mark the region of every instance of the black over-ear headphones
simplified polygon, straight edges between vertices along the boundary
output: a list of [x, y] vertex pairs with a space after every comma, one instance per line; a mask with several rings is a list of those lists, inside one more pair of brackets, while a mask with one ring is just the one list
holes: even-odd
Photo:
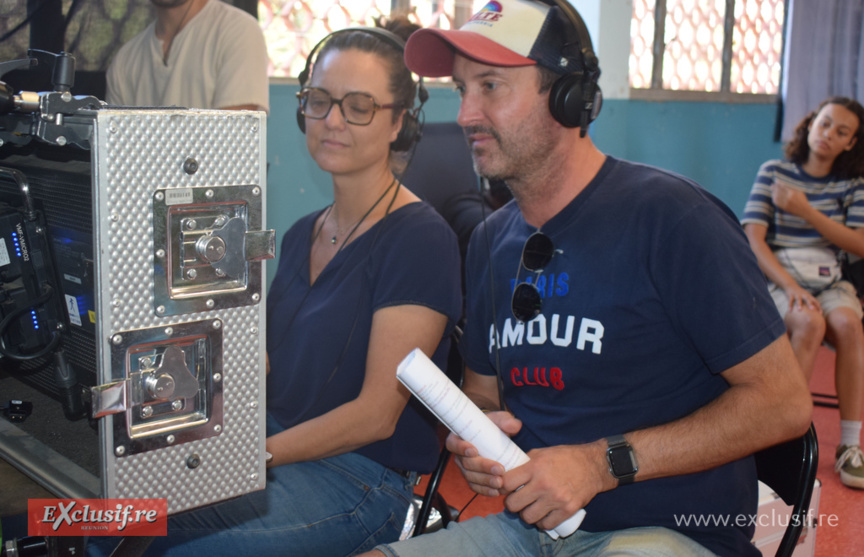
[[[602, 92], [598, 84], [600, 73], [598, 59], [593, 50], [591, 38], [583, 19], [567, 0], [538, 0], [543, 3], [558, 7], [570, 23], [571, 31], [575, 31], [575, 35], [568, 33], [571, 38], [562, 50], [562, 56], [576, 60], [580, 70], [563, 75], [554, 83], [550, 91], [549, 102], [550, 112], [556, 120], [566, 127], [580, 127], [580, 136], [584, 137], [588, 126], [598, 115], [602, 105]], [[574, 56], [568, 53], [572, 50], [579, 53]]]
[[[391, 144], [391, 150], [396, 151], [408, 151], [420, 137], [422, 129], [420, 114], [423, 106], [428, 99], [428, 91], [424, 88], [422, 76], [417, 83], [417, 97], [420, 104], [416, 107], [405, 107], [406, 111], [403, 116], [402, 125], [397, 137]], [[305, 67], [297, 77], [302, 90], [309, 78], [316, 52], [328, 41], [334, 36], [354, 32], [361, 32], [378, 38], [392, 46], [404, 55], [405, 43], [399, 36], [383, 28], [367, 27], [350, 27], [335, 31], [326, 36], [313, 47], [306, 60]], [[300, 130], [305, 134], [305, 117], [302, 113], [301, 107], [297, 106], [297, 120]]]

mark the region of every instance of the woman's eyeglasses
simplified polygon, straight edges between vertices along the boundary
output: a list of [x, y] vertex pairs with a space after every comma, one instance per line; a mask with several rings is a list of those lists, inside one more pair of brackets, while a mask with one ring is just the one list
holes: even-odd
[[399, 103], [381, 105], [377, 104], [373, 97], [365, 93], [357, 92], [349, 92], [340, 99], [333, 98], [328, 91], [318, 88], [305, 88], [296, 94], [300, 104], [300, 111], [305, 117], [313, 119], [323, 119], [327, 117], [333, 105], [338, 105], [343, 117], [348, 124], [363, 126], [369, 125], [372, 121], [376, 112], [382, 109], [390, 109], [400, 107]]
[[524, 282], [519, 283], [519, 275], [522, 267], [539, 275], [551, 260], [555, 252], [554, 245], [549, 237], [538, 231], [529, 236], [524, 245], [516, 278], [517, 283], [511, 299], [511, 311], [515, 318], [524, 322], [530, 321], [538, 315], [542, 308], [542, 299], [540, 293], [535, 284]]

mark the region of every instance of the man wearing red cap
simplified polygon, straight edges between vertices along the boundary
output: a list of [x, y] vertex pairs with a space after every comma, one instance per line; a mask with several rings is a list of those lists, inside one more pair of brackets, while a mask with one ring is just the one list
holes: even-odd
[[[452, 434], [446, 442], [470, 486], [481, 495], [505, 495], [506, 512], [452, 524], [445, 530], [376, 549], [379, 555], [407, 557], [433, 555], [760, 555], [751, 542], [758, 487], [751, 453], [806, 432], [812, 413], [810, 395], [762, 276], [734, 214], [722, 202], [685, 177], [604, 155], [583, 132], [598, 110], [597, 65], [584, 24], [571, 6], [524, 0], [501, 0], [490, 2], [458, 31], [427, 29], [414, 33], [404, 52], [409, 69], [423, 76], [452, 76], [462, 99], [459, 115], [479, 175], [505, 181], [516, 199], [496, 212], [473, 234], [466, 264], [466, 327], [461, 347], [468, 368], [462, 390], [531, 457], [529, 462], [509, 470], [477, 454], [476, 447]], [[586, 514], [576, 533], [547, 534], [584, 507]]]

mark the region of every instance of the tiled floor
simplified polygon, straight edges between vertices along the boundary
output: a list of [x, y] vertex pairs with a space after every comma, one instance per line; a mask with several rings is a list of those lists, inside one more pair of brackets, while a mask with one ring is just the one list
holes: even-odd
[[[817, 530], [816, 543], [816, 557], [855, 556], [864, 555], [864, 491], [850, 489], [842, 485], [838, 476], [834, 471], [834, 454], [840, 438], [839, 423], [839, 413], [837, 409], [816, 406], [814, 410], [814, 422], [819, 440], [820, 455], [817, 476], [822, 481], [822, 489], [819, 512], [825, 519]], [[833, 382], [834, 353], [826, 348], [822, 348], [818, 357], [811, 386], [812, 392], [825, 393], [835, 393]], [[836, 517], [836, 521], [828, 521], [831, 516]]]

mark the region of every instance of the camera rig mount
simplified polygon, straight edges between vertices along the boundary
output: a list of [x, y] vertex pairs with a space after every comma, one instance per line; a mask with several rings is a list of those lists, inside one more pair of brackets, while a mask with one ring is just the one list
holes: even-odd
[[106, 105], [94, 96], [73, 96], [70, 91], [74, 83], [75, 58], [67, 53], [56, 54], [30, 48], [27, 58], [0, 63], [0, 79], [11, 70], [32, 68], [42, 64], [53, 66], [51, 79], [53, 90], [42, 92], [21, 91], [16, 93], [8, 84], [0, 80], [0, 147], [7, 143], [24, 145], [36, 138], [47, 143], [60, 146], [73, 145], [86, 149], [90, 148], [93, 112]]

